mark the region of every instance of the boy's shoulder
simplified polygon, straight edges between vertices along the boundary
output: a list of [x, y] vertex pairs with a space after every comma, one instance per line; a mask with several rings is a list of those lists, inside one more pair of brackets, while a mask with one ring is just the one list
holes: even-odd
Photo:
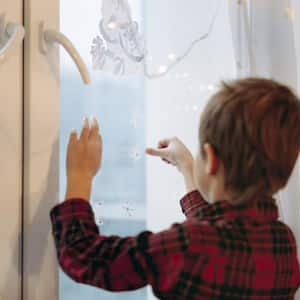
[[[252, 249], [263, 247], [268, 247], [273, 243], [275, 248], [281, 246], [287, 250], [293, 248], [296, 252], [297, 244], [295, 236], [289, 225], [278, 219], [270, 222], [258, 222], [256, 219], [244, 221], [239, 218], [229, 220], [223, 219], [204, 219], [190, 218], [184, 222], [183, 225], [188, 232], [190, 243], [190, 250], [194, 250], [200, 253], [200, 252], [211, 255], [215, 254], [221, 250], [228, 249], [237, 245], [241, 245], [246, 246], [245, 249]], [[285, 245], [281, 245], [282, 241]]]

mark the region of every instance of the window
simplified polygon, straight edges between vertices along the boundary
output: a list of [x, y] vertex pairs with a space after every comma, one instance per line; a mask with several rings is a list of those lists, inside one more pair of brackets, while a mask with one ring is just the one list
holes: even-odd
[[[60, 2], [60, 21], [61, 31], [71, 38], [88, 65], [92, 78], [92, 83], [89, 87], [83, 85], [77, 71], [65, 51], [61, 51], [60, 133], [60, 199], [63, 199], [65, 190], [65, 159], [67, 142], [72, 128], [80, 129], [83, 117], [93, 115], [99, 120], [104, 143], [104, 155], [103, 168], [94, 183], [92, 199], [93, 207], [102, 234], [134, 235], [147, 228], [156, 231], [168, 227], [173, 222], [183, 220], [178, 201], [184, 194], [184, 188], [181, 176], [173, 169], [152, 158], [146, 157], [144, 153], [145, 146], [154, 146], [160, 138], [177, 135], [186, 141], [195, 153], [197, 142], [197, 130], [200, 113], [208, 98], [216, 88], [216, 83], [222, 78], [234, 77], [235, 71], [232, 43], [229, 28], [229, 21], [226, 5], [222, 4], [219, 8], [217, 20], [210, 37], [197, 45], [188, 56], [165, 76], [155, 79], [148, 79], [141, 75], [113, 76], [105, 72], [93, 70], [90, 50], [93, 38], [99, 34], [98, 24], [101, 17], [101, 1], [77, 2], [66, 0]], [[144, 2], [130, 1], [133, 19], [138, 21], [146, 40], [149, 53], [147, 62], [150, 72], [160, 72], [187, 48], [193, 40], [207, 32], [217, 9], [217, 0], [207, 3], [196, 1], [168, 1], [153, 0]], [[116, 294], [77, 284], [60, 272], [59, 300], [104, 299], [150, 299], [155, 297], [145, 288], [134, 292]], [[183, 12], [179, 17], [178, 11]], [[225, 24], [225, 34], [224, 27], [219, 24]]]

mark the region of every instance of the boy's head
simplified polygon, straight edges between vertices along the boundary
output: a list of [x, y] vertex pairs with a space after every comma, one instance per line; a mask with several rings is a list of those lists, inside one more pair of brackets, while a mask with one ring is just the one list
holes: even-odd
[[226, 199], [235, 204], [244, 203], [253, 199], [258, 195], [273, 195], [286, 185], [298, 158], [300, 147], [300, 100], [288, 87], [272, 80], [256, 78], [248, 78], [227, 83], [223, 83], [221, 88], [210, 100], [202, 114], [199, 131], [199, 150], [195, 164], [195, 175], [200, 190], [207, 200], [213, 201]]

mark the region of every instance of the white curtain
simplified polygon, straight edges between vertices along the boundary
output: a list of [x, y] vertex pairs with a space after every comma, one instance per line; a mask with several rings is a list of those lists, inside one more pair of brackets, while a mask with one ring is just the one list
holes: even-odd
[[[291, 1], [287, 0], [228, 0], [229, 10], [235, 53], [235, 57], [238, 73], [240, 77], [247, 76], [262, 76], [272, 78], [280, 81], [290, 86], [295, 90], [300, 91], [300, 83], [298, 77], [300, 70], [300, 58], [299, 54], [300, 46], [299, 32], [300, 24], [300, 4], [298, 0]], [[300, 259], [300, 164], [298, 162], [288, 184], [284, 190], [280, 191], [276, 198], [280, 209], [280, 216], [283, 221], [290, 226], [296, 236], [298, 248], [298, 255]], [[295, 298], [300, 300], [300, 290]]]

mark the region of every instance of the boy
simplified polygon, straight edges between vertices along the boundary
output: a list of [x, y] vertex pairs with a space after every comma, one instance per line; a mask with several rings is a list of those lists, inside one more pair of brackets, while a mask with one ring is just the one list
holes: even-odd
[[224, 84], [217, 94], [212, 97], [202, 114], [199, 131], [199, 149], [195, 161], [187, 148], [176, 138], [166, 139], [159, 142], [157, 149], [147, 148], [146, 152], [176, 166], [184, 177], [188, 194], [179, 201], [187, 220], [181, 224], [174, 224], [170, 229], [154, 234], [148, 231], [142, 233], [135, 237], [100, 236], [89, 201], [92, 181], [101, 166], [102, 142], [96, 120], [90, 129], [86, 119], [79, 141], [75, 131], [70, 136], [67, 158], [67, 182], [66, 201], [52, 209], [51, 218], [58, 259], [62, 269], [75, 281], [112, 291], [125, 291], [137, 289], [150, 284], [155, 295], [161, 299], [293, 299], [300, 282], [300, 273], [295, 239], [289, 227], [278, 220], [278, 210], [273, 195], [285, 186], [295, 165], [300, 150], [300, 101], [290, 89], [272, 80], [253, 78], [249, 78]]

